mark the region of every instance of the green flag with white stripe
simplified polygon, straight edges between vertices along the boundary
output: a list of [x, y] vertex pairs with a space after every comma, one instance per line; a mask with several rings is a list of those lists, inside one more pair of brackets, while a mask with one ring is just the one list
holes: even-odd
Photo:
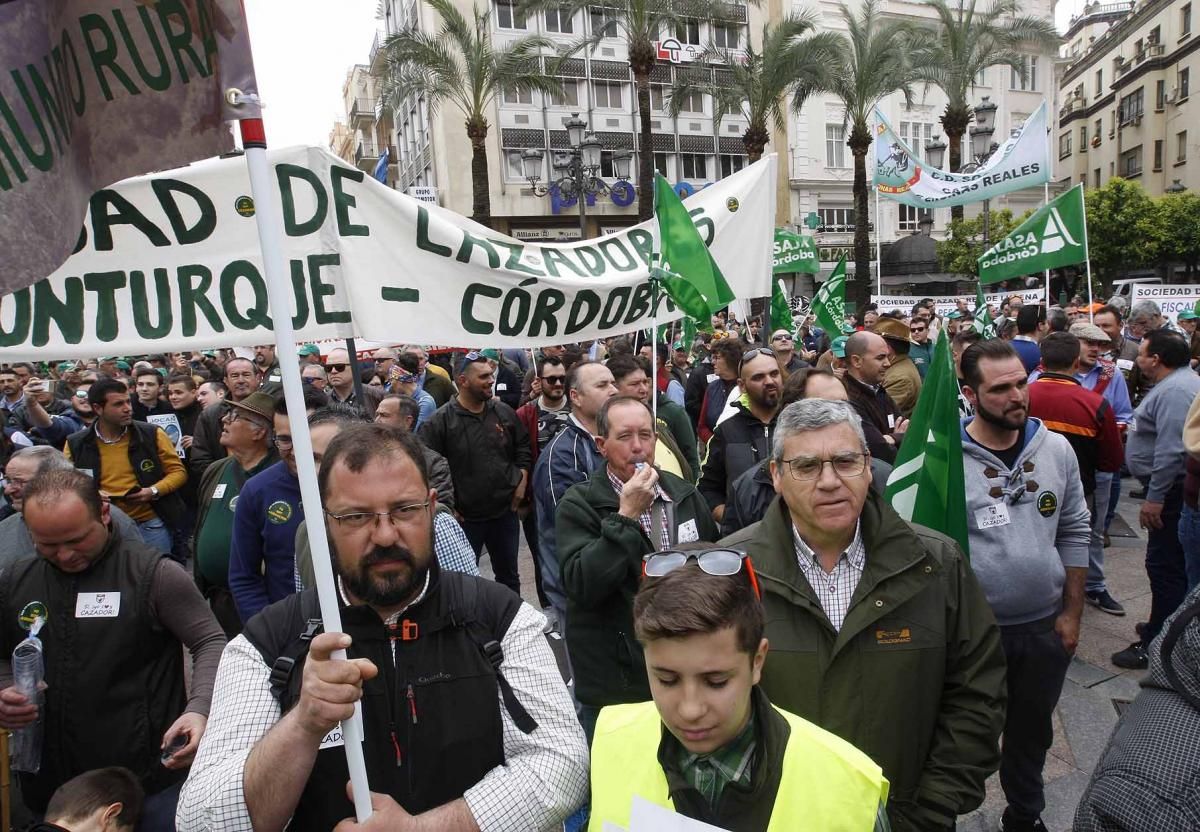
[[941, 331], [916, 406], [887, 484], [885, 495], [893, 507], [904, 519], [939, 531], [957, 541], [964, 553], [969, 555], [964, 472], [956, 374], [946, 332]]

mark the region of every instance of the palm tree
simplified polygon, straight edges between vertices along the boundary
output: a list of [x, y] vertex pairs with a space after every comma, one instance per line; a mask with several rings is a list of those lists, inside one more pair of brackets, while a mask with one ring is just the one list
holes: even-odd
[[749, 125], [741, 138], [751, 163], [760, 159], [769, 140], [771, 125], [786, 134], [787, 122], [786, 96], [793, 93], [792, 106], [797, 113], [808, 95], [822, 86], [826, 68], [837, 56], [842, 40], [838, 34], [829, 32], [813, 34], [818, 21], [816, 14], [807, 13], [789, 16], [776, 25], [765, 23], [762, 30], [762, 47], [757, 50], [748, 43], [742, 59], [728, 51], [710, 45], [700, 59], [709, 62], [715, 74], [689, 73], [678, 79], [672, 87], [668, 110], [677, 118], [685, 100], [694, 93], [708, 94], [713, 98], [715, 122], [719, 125], [724, 117], [732, 113], [745, 113]]
[[[962, 140], [974, 114], [967, 100], [981, 71], [993, 66], [1006, 66], [1017, 72], [1023, 82], [1027, 77], [1026, 53], [1032, 48], [1044, 52], [1056, 50], [1061, 41], [1052, 22], [1035, 16], [1020, 14], [1022, 6], [1019, 0], [994, 0], [986, 10], [977, 9], [977, 0], [925, 0], [937, 13], [937, 26], [919, 32], [912, 59], [918, 81], [940, 88], [949, 100], [940, 119], [949, 149], [950, 171], [959, 171], [962, 166], [961, 152]], [[961, 218], [963, 207], [952, 208], [952, 217]]]
[[564, 50], [564, 57], [585, 49], [594, 50], [604, 38], [619, 38], [627, 42], [630, 68], [636, 90], [639, 117], [638, 220], [648, 220], [653, 212], [654, 173], [651, 116], [650, 75], [657, 62], [656, 42], [662, 29], [674, 30], [690, 20], [728, 17], [728, 4], [723, 0], [603, 0], [602, 4], [594, 0], [523, 0], [518, 7], [524, 12], [539, 12], [549, 9], [561, 9], [563, 13], [573, 15], [581, 10], [586, 16], [593, 7], [602, 10], [606, 23]]
[[840, 13], [848, 30], [837, 60], [830, 65], [825, 81], [829, 91], [842, 102], [850, 132], [847, 142], [852, 152], [854, 163], [853, 187], [855, 222], [854, 247], [855, 277], [853, 284], [856, 302], [863, 304], [869, 299], [871, 289], [868, 196], [865, 159], [872, 141], [871, 124], [875, 107], [883, 98], [896, 91], [902, 92], [908, 105], [912, 100], [911, 84], [915, 78], [907, 46], [913, 36], [912, 25], [905, 21], [886, 17], [878, 10], [878, 0], [863, 0], [860, 14], [856, 15], [844, 4], [840, 5]]
[[490, 227], [490, 194], [486, 145], [489, 123], [485, 115], [495, 97], [505, 91], [561, 93], [561, 82], [545, 72], [541, 56], [555, 47], [550, 40], [540, 36], [524, 36], [503, 47], [492, 43], [488, 12], [473, 6], [472, 20], [468, 21], [450, 0], [424, 0], [440, 19], [440, 27], [433, 34], [406, 28], [387, 38], [383, 46], [387, 60], [381, 95], [386, 104], [399, 111], [410, 97], [424, 97], [431, 116], [442, 103], [449, 102], [465, 115], [465, 126], [472, 148], [473, 220]]

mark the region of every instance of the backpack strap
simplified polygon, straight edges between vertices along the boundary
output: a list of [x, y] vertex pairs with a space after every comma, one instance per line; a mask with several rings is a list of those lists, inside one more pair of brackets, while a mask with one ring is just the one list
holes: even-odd
[[315, 591], [300, 594], [300, 616], [304, 621], [303, 630], [284, 646], [272, 663], [269, 678], [269, 682], [271, 693], [279, 703], [282, 711], [290, 708], [289, 693], [292, 678], [298, 663], [307, 654], [312, 639], [323, 631], [323, 623], [320, 617], [319, 599]]

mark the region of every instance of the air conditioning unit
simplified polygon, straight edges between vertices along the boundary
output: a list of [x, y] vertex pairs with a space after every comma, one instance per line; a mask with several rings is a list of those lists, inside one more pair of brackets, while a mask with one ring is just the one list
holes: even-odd
[[1139, 114], [1134, 116], [1131, 120], [1132, 124], [1136, 126], [1141, 124], [1143, 116]]
[[1177, 100], [1178, 94], [1178, 89], [1174, 87], [1164, 98], [1165, 103], [1169, 104], [1173, 104]]

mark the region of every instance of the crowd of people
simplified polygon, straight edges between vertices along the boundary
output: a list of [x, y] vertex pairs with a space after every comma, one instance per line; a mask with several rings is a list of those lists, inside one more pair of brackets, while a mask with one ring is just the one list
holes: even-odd
[[[1144, 693], [1123, 718], [1076, 814], [1078, 830], [1190, 829], [1200, 814], [1200, 589], [1200, 338], [1191, 312], [1170, 323], [1154, 304], [1043, 307], [1012, 297], [995, 310], [865, 307], [836, 334], [802, 320], [793, 332], [717, 314], [694, 342], [655, 342], [643, 334], [537, 349], [436, 350], [406, 343], [356, 356], [339, 345], [299, 345], [305, 414], [288, 414], [275, 347], [0, 366], [0, 447], [5, 503], [0, 509], [0, 728], [36, 732], [41, 759], [17, 771], [17, 792], [34, 830], [626, 829], [637, 797], [723, 829], [948, 830], [983, 801], [985, 780], [998, 769], [1006, 803], [1004, 832], [1044, 829], [1043, 766], [1053, 739], [1053, 718], [1087, 604], [1116, 617], [1127, 613], [1105, 584], [1104, 555], [1124, 479], [1138, 479], [1152, 608], [1112, 663], [1149, 672]], [[944, 331], [958, 378], [970, 557], [946, 534], [902, 520], [883, 494]], [[342, 632], [323, 631], [293, 437], [307, 421], [341, 610]], [[374, 816], [356, 824], [341, 726], [359, 708]], [[40, 641], [45, 671], [37, 692], [16, 687], [9, 655], [30, 637]], [[523, 539], [535, 574], [521, 576]]]

